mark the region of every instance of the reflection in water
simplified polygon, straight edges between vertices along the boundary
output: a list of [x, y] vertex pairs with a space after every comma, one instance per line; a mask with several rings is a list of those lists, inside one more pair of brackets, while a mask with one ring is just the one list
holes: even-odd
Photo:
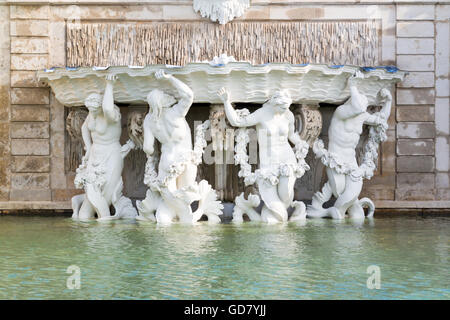
[[[314, 219], [301, 222], [272, 225], [256, 223], [209, 225], [203, 222], [193, 227], [177, 224], [161, 227], [152, 223], [123, 221], [95, 222], [89, 223], [75, 222], [68, 218], [16, 217], [0, 216], [0, 299], [30, 298], [35, 299], [338, 299], [374, 299], [413, 298], [450, 299], [448, 269], [450, 246], [450, 218], [419, 219], [406, 217], [363, 221]], [[382, 290], [366, 289], [367, 269], [372, 264], [381, 268]], [[81, 290], [66, 289], [67, 268], [70, 264], [81, 267]]]

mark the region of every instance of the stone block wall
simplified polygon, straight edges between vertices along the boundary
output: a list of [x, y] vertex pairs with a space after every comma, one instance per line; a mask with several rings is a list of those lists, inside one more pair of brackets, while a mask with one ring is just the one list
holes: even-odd
[[416, 4], [402, 5], [398, 4], [396, 16], [397, 48], [397, 67], [410, 72], [407, 80], [397, 86], [397, 134], [396, 151], [397, 179], [395, 199], [408, 201], [413, 200], [449, 200], [449, 157], [449, 60], [450, 24], [449, 26], [450, 5]]
[[51, 164], [50, 129], [50, 89], [39, 84], [36, 78], [36, 71], [48, 67], [49, 47], [48, 27], [49, 23], [49, 6], [34, 7], [30, 6], [10, 6], [9, 18], [10, 22], [10, 95], [10, 180], [9, 201], [52, 201], [50, 172]]
[[[338, 1], [252, 0], [250, 9], [236, 21], [354, 21], [375, 20], [380, 24], [378, 60], [379, 65], [393, 65], [410, 72], [406, 80], [395, 88], [395, 101], [389, 123], [388, 140], [382, 144], [377, 175], [365, 183], [362, 195], [372, 197], [379, 208], [450, 208], [449, 85], [450, 1], [370, 1], [342, 0]], [[145, 1], [122, 1], [115, 6], [115, 1], [77, 1], [78, 5], [71, 5], [64, 2], [37, 0], [28, 5], [16, 0], [0, 0], [0, 210], [25, 209], [70, 209], [70, 196], [78, 192], [73, 185], [73, 173], [65, 173], [65, 109], [54, 97], [49, 89], [37, 81], [35, 71], [49, 67], [66, 65], [66, 25], [77, 21], [114, 23], [190, 21], [211, 22], [194, 12], [191, 0]]]

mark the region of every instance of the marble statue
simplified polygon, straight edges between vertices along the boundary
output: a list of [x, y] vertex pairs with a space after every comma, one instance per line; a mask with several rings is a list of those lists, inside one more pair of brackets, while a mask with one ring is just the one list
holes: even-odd
[[[96, 214], [99, 220], [106, 220], [122, 218], [135, 218], [137, 214], [130, 200], [122, 194], [123, 185], [122, 174], [124, 159], [131, 149], [135, 146], [131, 140], [122, 146], [119, 142], [122, 130], [120, 109], [114, 104], [113, 89], [113, 83], [116, 77], [109, 74], [106, 78], [106, 88], [103, 96], [94, 93], [88, 96], [85, 101], [85, 105], [89, 111], [88, 115], [82, 126], [81, 131], [85, 149], [85, 154], [79, 167], [76, 171], [75, 184], [76, 188], [83, 189], [85, 193], [72, 198], [73, 219], [85, 220], [94, 219]], [[115, 215], [111, 216], [110, 210], [111, 204], [115, 209]]]
[[245, 12], [250, 6], [250, 0], [193, 0], [193, 6], [195, 11], [200, 13], [203, 18], [210, 18], [213, 22], [217, 21], [221, 24], [225, 24], [231, 21], [235, 18], [242, 16]]
[[[299, 134], [295, 130], [295, 121], [293, 113], [289, 110], [292, 100], [287, 90], [281, 90], [275, 93], [261, 108], [250, 114], [247, 109], [236, 110], [231, 106], [230, 95], [226, 89], [222, 87], [218, 94], [224, 104], [226, 116], [232, 126], [239, 127], [236, 134], [235, 161], [242, 166], [238, 176], [244, 177], [245, 185], [257, 184], [261, 198], [265, 202], [259, 215], [254, 208], [258, 206], [260, 201], [258, 195], [250, 195], [247, 201], [242, 193], [235, 201], [236, 205], [233, 214], [233, 221], [239, 222], [243, 220], [243, 214], [247, 215], [250, 219], [270, 223], [284, 222], [289, 220], [288, 210], [291, 206], [295, 208], [290, 220], [305, 219], [305, 206], [303, 202], [294, 200], [294, 186], [296, 179], [301, 177], [309, 167], [304, 160], [309, 148], [308, 144], [300, 138]], [[252, 174], [246, 150], [249, 139], [247, 127], [256, 126], [259, 150], [259, 168]], [[295, 145], [294, 150], [289, 142]]]
[[[150, 220], [165, 224], [177, 221], [184, 223], [195, 223], [205, 215], [210, 223], [219, 223], [223, 207], [217, 199], [217, 195], [205, 179], [196, 183], [197, 165], [201, 162], [203, 153], [206, 146], [205, 132], [209, 125], [209, 120], [196, 128], [196, 138], [194, 147], [192, 141], [191, 131], [185, 118], [193, 102], [193, 92], [188, 86], [173, 76], [160, 70], [154, 75], [158, 81], [166, 81], [176, 90], [179, 100], [167, 93], [159, 89], [154, 89], [148, 94], [147, 101], [149, 105], [149, 111], [144, 120], [143, 127], [143, 150], [146, 154], [148, 159], [145, 171], [144, 183], [149, 186], [145, 199], [141, 202], [137, 202], [140, 220]], [[155, 149], [155, 138], [161, 146], [159, 161]], [[198, 207], [194, 212], [191, 206], [198, 200]]]
[[[368, 207], [368, 217], [373, 216], [375, 207], [372, 201], [368, 198], [358, 199], [363, 185], [363, 178], [370, 179], [373, 175], [376, 166], [378, 155], [377, 150], [380, 143], [386, 140], [387, 120], [391, 111], [392, 97], [388, 89], [384, 88], [379, 93], [379, 99], [382, 105], [381, 111], [373, 114], [366, 111], [369, 104], [367, 97], [359, 92], [356, 82], [364, 77], [361, 73], [357, 72], [353, 77], [349, 78], [348, 83], [351, 95], [347, 102], [337, 108], [333, 114], [328, 133], [329, 137], [328, 150], [324, 148], [323, 142], [319, 139], [314, 143], [313, 150], [317, 158], [320, 158], [325, 166], [328, 180], [324, 185], [321, 191], [314, 194], [311, 205], [307, 209], [307, 217], [330, 217], [334, 219], [343, 219], [347, 211], [350, 218], [365, 218], [363, 207]], [[357, 164], [356, 150], [364, 125], [370, 126], [368, 140], [364, 147], [364, 151], [361, 165]], [[323, 204], [330, 200], [333, 195], [336, 199], [332, 207], [323, 208]]]

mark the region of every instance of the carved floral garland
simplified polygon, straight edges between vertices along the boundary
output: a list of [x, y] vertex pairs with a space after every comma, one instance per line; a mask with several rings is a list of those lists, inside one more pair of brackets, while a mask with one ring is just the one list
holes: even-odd
[[341, 160], [337, 154], [330, 152], [324, 148], [324, 144], [321, 139], [317, 139], [314, 143], [313, 150], [316, 155], [316, 158], [320, 158], [322, 163], [327, 167], [335, 170], [337, 173], [342, 174], [349, 175], [353, 181], [358, 181], [362, 179], [371, 179], [375, 171], [378, 158], [378, 150], [379, 144], [387, 139], [386, 131], [388, 127], [386, 118], [383, 113], [377, 113], [380, 124], [370, 127], [368, 140], [364, 147], [364, 151], [362, 164], [359, 166], [348, 164]]
[[[246, 186], [254, 184], [258, 179], [262, 179], [273, 185], [278, 185], [280, 176], [289, 176], [293, 174], [296, 178], [302, 177], [306, 171], [310, 169], [309, 165], [306, 163], [305, 159], [309, 149], [308, 143], [300, 138], [301, 142], [294, 146], [294, 150], [297, 160], [297, 164], [287, 164], [283, 163], [275, 165], [269, 168], [258, 169], [254, 172], [251, 171], [251, 165], [248, 163], [249, 157], [247, 153], [247, 146], [249, 142], [249, 131], [245, 128], [241, 128], [237, 130], [235, 141], [236, 139], [235, 154], [235, 163], [240, 165], [240, 170], [237, 175], [244, 178], [244, 182]], [[236, 110], [239, 117], [243, 117], [248, 115], [251, 113], [246, 109]]]
[[104, 164], [99, 163], [95, 163], [88, 169], [88, 156], [86, 155], [82, 158], [82, 162], [79, 167], [76, 171], [76, 175], [74, 180], [74, 184], [77, 189], [83, 189], [89, 184], [93, 185], [95, 189], [101, 191], [106, 183], [105, 175], [106, 171]]

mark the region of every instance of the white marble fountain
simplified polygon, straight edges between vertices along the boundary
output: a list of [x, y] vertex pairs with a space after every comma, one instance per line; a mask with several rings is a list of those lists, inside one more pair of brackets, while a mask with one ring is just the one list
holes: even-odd
[[[304, 219], [308, 217], [329, 217], [342, 220], [346, 215], [357, 220], [374, 214], [375, 206], [369, 198], [358, 199], [364, 179], [371, 179], [376, 168], [379, 144], [386, 140], [387, 120], [391, 111], [393, 84], [403, 80], [405, 73], [392, 67], [363, 68], [355, 66], [297, 65], [278, 63], [255, 65], [243, 62], [222, 63], [216, 59], [214, 63], [191, 63], [184, 66], [152, 65], [144, 67], [74, 68], [57, 68], [39, 72], [39, 78], [51, 86], [59, 102], [66, 106], [86, 106], [89, 111], [81, 130], [86, 153], [78, 170], [74, 184], [86, 192], [73, 198], [74, 218], [84, 220], [97, 218], [103, 220], [126, 218], [155, 221], [162, 224], [175, 222], [194, 223], [204, 217], [211, 223], [219, 222], [223, 207], [211, 185], [206, 180], [196, 181], [197, 169], [207, 143], [205, 136], [207, 129], [218, 130], [217, 121], [207, 120], [191, 133], [185, 117], [193, 103], [203, 103], [210, 113], [207, 103], [222, 109], [219, 113], [229, 127], [234, 129], [235, 161], [240, 167], [239, 176], [243, 178], [247, 186], [254, 185], [254, 194], [236, 196], [232, 221], [239, 222], [246, 216], [251, 220], [273, 223]], [[147, 196], [133, 207], [131, 200], [123, 195], [122, 169], [124, 159], [131, 149], [143, 149], [148, 159], [143, 180], [148, 187]], [[302, 202], [294, 200], [294, 183], [310, 168], [305, 159], [310, 148], [325, 166], [328, 179], [321, 190], [317, 191], [308, 207]], [[133, 105], [147, 105], [149, 110], [144, 119], [137, 117], [128, 127], [130, 139], [124, 146], [119, 141], [121, 135], [120, 110], [114, 103]], [[321, 128], [320, 103], [336, 104], [329, 129], [328, 147], [318, 138]], [[249, 128], [257, 129], [259, 166], [253, 172], [248, 157]], [[360, 158], [355, 151], [364, 125], [369, 126], [369, 135]], [[302, 120], [300, 133], [296, 128], [292, 109], [301, 106]], [[261, 105], [252, 113], [246, 109], [235, 109], [232, 103], [248, 103]], [[336, 199], [335, 204], [327, 209], [322, 207], [333, 195]], [[367, 106], [380, 106], [379, 111], [371, 113], [367, 111]], [[115, 207], [115, 216], [110, 213], [110, 205]], [[160, 151], [155, 148], [156, 140], [160, 145]]]

